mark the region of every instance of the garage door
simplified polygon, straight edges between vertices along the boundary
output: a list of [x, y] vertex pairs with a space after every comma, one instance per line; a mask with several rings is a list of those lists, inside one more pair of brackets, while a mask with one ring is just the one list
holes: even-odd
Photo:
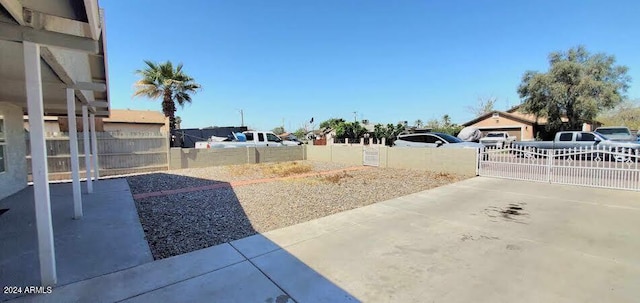
[[487, 133], [492, 132], [507, 132], [509, 136], [515, 136], [516, 140], [520, 141], [521, 139], [521, 129], [519, 128], [498, 128], [494, 129], [482, 129], [481, 131], [483, 135], [483, 138]]

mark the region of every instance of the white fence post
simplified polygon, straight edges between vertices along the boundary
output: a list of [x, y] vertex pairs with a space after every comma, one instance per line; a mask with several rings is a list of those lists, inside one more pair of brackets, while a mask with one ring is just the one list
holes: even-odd
[[83, 145], [85, 161], [86, 180], [87, 192], [89, 193], [93, 193], [93, 185], [91, 175], [91, 162], [90, 136], [89, 129], [88, 110], [87, 106], [83, 104], [82, 109], [83, 133]]
[[68, 88], [66, 89], [67, 107], [67, 112], [69, 135], [70, 157], [71, 166], [72, 184], [74, 215], [73, 219], [81, 219], [83, 215], [81, 191], [79, 177], [79, 166], [78, 143], [76, 117], [76, 111], [74, 89]]

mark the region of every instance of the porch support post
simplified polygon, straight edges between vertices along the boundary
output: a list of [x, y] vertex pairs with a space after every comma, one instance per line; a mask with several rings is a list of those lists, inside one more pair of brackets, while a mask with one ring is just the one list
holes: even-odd
[[38, 251], [41, 282], [42, 286], [52, 286], [56, 284], [57, 280], [51, 211], [47, 161], [46, 144], [44, 134], [43, 96], [42, 87], [40, 58], [40, 45], [30, 42], [24, 41], [23, 46], [25, 73], [26, 92], [29, 122], [29, 130], [32, 164], [32, 172], [35, 208], [36, 225], [38, 242]]
[[76, 118], [76, 111], [74, 89], [68, 88], [66, 89], [67, 101], [67, 112], [69, 133], [70, 153], [71, 170], [72, 178], [73, 206], [74, 204], [74, 219], [81, 219], [83, 215], [81, 191], [79, 177], [79, 163], [78, 142]]
[[99, 178], [99, 171], [98, 150], [97, 139], [95, 123], [95, 114], [91, 113], [90, 116], [91, 140], [91, 146], [92, 144], [91, 153], [93, 158], [93, 162], [94, 176], [96, 181], [96, 183]]
[[88, 109], [86, 105], [82, 105], [83, 133], [83, 146], [85, 162], [86, 178], [86, 185], [88, 193], [93, 193], [93, 187], [91, 169], [91, 154], [90, 143], [89, 128]]

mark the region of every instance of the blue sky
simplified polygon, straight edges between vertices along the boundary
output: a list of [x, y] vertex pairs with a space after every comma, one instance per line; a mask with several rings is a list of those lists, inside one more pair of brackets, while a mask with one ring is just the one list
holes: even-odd
[[257, 129], [268, 130], [283, 123], [286, 129], [295, 130], [312, 117], [318, 122], [331, 117], [356, 118], [383, 123], [434, 119], [448, 113], [454, 122], [462, 123], [473, 118], [466, 107], [476, 104], [479, 97], [498, 97], [497, 110], [520, 103], [516, 89], [525, 70], [547, 70], [547, 54], [582, 44], [592, 52], [603, 52], [616, 56], [618, 64], [629, 66], [632, 81], [628, 96], [633, 99], [640, 97], [640, 1], [422, 1], [334, 0], [312, 1], [288, 0], [189, 1], [147, 0], [142, 1], [99, 0], [105, 11], [107, 28], [111, 102], [113, 108], [160, 110], [160, 102], [131, 97], [136, 79], [135, 70], [143, 67], [143, 60], [182, 62], [187, 72], [203, 86], [203, 90], [193, 96], [193, 103], [176, 112], [183, 120], [183, 127], [240, 125], [239, 109], [244, 109], [245, 124]]

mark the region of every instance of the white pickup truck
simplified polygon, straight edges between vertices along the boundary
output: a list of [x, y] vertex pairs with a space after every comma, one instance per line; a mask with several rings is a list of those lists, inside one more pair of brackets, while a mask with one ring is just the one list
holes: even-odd
[[247, 147], [260, 147], [283, 146], [291, 146], [300, 145], [300, 142], [286, 141], [279, 138], [278, 136], [271, 132], [247, 131], [241, 133], [232, 133], [233, 138], [220, 138], [218, 137], [209, 139], [208, 141], [204, 141], [196, 142], [195, 148], [224, 148]]
[[490, 132], [485, 136], [478, 141], [485, 146], [494, 146], [500, 148], [506, 147], [516, 140], [516, 136], [510, 136], [505, 132]]

